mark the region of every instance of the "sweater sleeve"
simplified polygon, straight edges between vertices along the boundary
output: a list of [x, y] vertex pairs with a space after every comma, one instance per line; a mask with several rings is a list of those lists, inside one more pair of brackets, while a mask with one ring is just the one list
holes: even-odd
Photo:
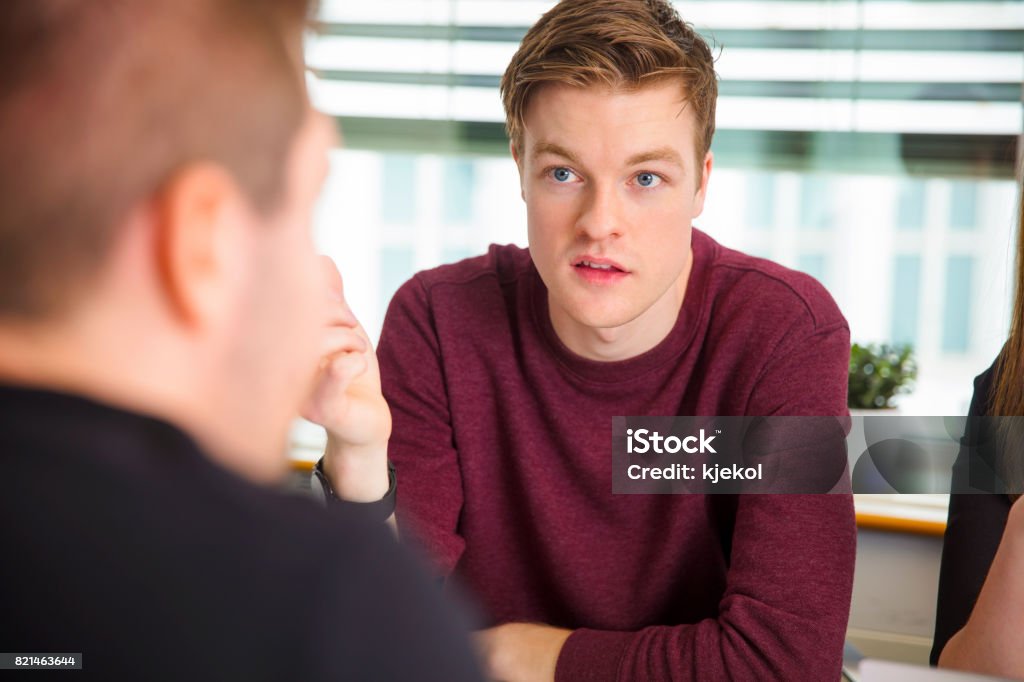
[[[557, 680], [628, 680], [839, 679], [851, 596], [856, 538], [854, 511], [847, 475], [837, 493], [817, 495], [738, 495], [726, 584], [716, 617], [691, 624], [648, 627], [637, 632], [575, 631], [562, 648], [556, 675]], [[773, 352], [748, 403], [748, 415], [845, 415], [850, 336], [844, 321], [819, 329], [794, 327]]]
[[422, 545], [442, 576], [450, 575], [464, 550], [465, 544], [457, 529], [463, 504], [462, 481], [457, 452], [453, 442], [453, 433], [441, 361], [441, 351], [425, 288], [418, 278], [414, 277], [402, 286], [394, 296], [385, 317], [377, 352], [381, 372], [382, 390], [392, 412], [393, 427], [388, 456], [395, 465], [399, 486], [397, 498], [397, 520], [402, 533]]
[[[965, 625], [972, 611], [1000, 543], [1011, 506], [1009, 498], [1004, 495], [965, 492], [970, 489], [968, 453], [971, 446], [978, 442], [977, 430], [983, 423], [978, 420], [968, 419], [961, 451], [953, 467], [952, 490], [962, 492], [951, 494], [940, 568], [934, 642], [930, 657], [931, 664], [935, 665], [948, 640]], [[970, 418], [986, 415], [986, 397], [990, 391], [992, 368], [976, 378], [974, 394], [969, 411]]]

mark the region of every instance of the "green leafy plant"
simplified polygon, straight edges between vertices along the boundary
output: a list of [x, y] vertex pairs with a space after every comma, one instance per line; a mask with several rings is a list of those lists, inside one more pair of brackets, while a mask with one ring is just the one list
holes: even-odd
[[896, 394], [909, 392], [917, 375], [917, 366], [911, 345], [865, 344], [852, 344], [849, 369], [848, 407], [860, 409], [878, 409], [892, 407], [891, 401]]

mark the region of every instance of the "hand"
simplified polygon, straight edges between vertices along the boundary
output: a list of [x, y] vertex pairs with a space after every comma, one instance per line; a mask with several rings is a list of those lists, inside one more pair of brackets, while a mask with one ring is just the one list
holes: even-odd
[[389, 408], [382, 395], [379, 370], [375, 354], [368, 337], [345, 301], [341, 276], [332, 260], [322, 256], [325, 279], [325, 290], [331, 298], [331, 313], [325, 328], [321, 363], [311, 397], [302, 412], [303, 417], [324, 427], [329, 435], [324, 468], [338, 495], [357, 501], [379, 499], [387, 489], [386, 451], [392, 423]]
[[572, 631], [540, 624], [524, 623], [510, 623], [479, 631], [475, 635], [476, 643], [481, 655], [487, 675], [492, 679], [507, 682], [545, 682], [554, 680], [556, 665], [562, 646]]

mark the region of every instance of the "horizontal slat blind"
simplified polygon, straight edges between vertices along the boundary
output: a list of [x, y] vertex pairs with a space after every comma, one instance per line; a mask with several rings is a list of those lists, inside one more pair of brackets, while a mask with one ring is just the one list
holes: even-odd
[[[715, 150], [728, 161], [807, 166], [827, 153], [832, 162], [884, 170], [887, 165], [935, 162], [954, 170], [959, 162], [971, 173], [993, 175], [1012, 175], [1018, 141], [1024, 127], [1024, 2], [951, 0], [778, 1], [774, 0], [695, 0], [676, 3], [680, 13], [716, 47], [721, 84]], [[503, 153], [503, 115], [497, 89], [500, 76], [529, 25], [554, 4], [546, 0], [385, 0], [370, 4], [328, 0], [322, 5], [323, 32], [309, 39], [306, 58], [317, 74], [313, 92], [319, 107], [341, 119], [350, 146]], [[754, 160], [745, 147], [753, 142], [759, 151]], [[837, 161], [834, 149], [845, 149], [849, 155]]]

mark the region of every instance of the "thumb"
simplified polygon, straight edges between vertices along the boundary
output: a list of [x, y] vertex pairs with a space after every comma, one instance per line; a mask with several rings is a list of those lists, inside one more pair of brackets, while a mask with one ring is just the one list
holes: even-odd
[[336, 298], [340, 300], [344, 298], [344, 293], [343, 280], [339, 270], [333, 260], [329, 256], [323, 255], [319, 255], [319, 261], [323, 276], [329, 292]]

